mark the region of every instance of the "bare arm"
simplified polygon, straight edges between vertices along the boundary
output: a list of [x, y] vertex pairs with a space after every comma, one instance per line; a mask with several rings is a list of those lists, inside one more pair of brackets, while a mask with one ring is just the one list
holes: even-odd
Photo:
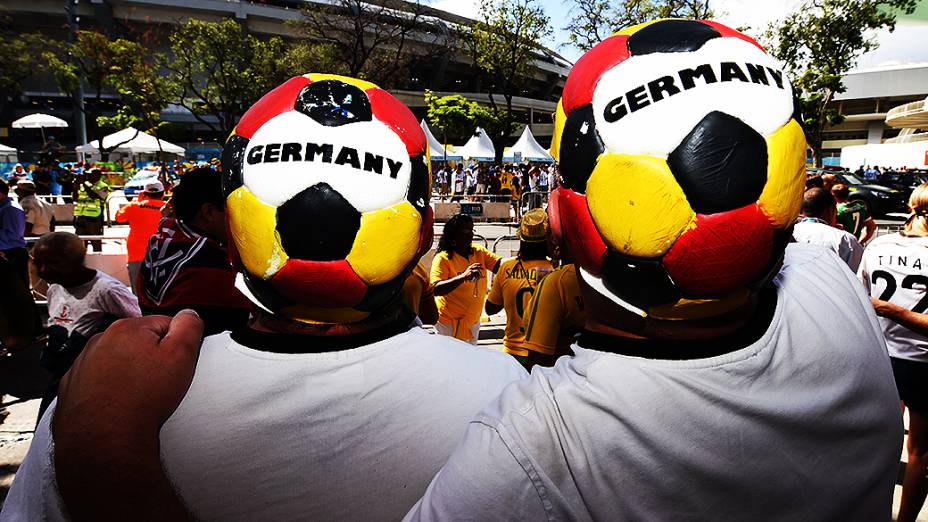
[[861, 237], [860, 240], [861, 245], [865, 245], [876, 236], [877, 225], [873, 219], [868, 217], [864, 224], [865, 224], [865, 228]]
[[468, 267], [465, 271], [458, 275], [443, 281], [436, 282], [434, 286], [434, 296], [443, 296], [453, 291], [466, 281], [472, 281], [478, 279], [482, 268], [479, 263], [474, 263]]
[[877, 315], [887, 318], [917, 333], [924, 335], [928, 335], [928, 314], [920, 313], [912, 311], [889, 302], [880, 300], [875, 298], [870, 298], [873, 304]]

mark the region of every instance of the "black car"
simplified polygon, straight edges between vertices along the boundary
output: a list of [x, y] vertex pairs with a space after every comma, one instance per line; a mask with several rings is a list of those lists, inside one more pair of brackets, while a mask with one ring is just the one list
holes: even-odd
[[911, 189], [904, 191], [876, 184], [867, 183], [856, 176], [847, 172], [828, 172], [837, 176], [838, 182], [846, 184], [850, 191], [849, 199], [852, 201], [859, 200], [865, 203], [872, 216], [880, 217], [892, 212], [908, 212], [907, 199]]
[[906, 201], [913, 190], [918, 186], [928, 180], [928, 176], [922, 172], [908, 172], [886, 171], [879, 175], [875, 184], [900, 191]]

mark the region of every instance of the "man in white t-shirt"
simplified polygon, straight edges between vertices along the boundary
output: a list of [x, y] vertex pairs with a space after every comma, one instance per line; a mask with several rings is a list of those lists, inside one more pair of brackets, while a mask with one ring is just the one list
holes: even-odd
[[19, 203], [25, 213], [26, 219], [26, 227], [24, 235], [27, 237], [32, 236], [41, 236], [52, 231], [53, 211], [52, 206], [45, 201], [36, 197], [36, 185], [30, 180], [23, 180], [16, 184], [15, 191], [19, 199]]
[[[510, 382], [526, 377], [524, 369], [508, 355], [429, 333], [414, 325], [415, 316], [401, 303], [402, 281], [431, 243], [432, 217], [426, 194], [415, 211], [421, 214], [421, 242], [399, 242], [393, 234], [370, 236], [366, 247], [409, 262], [357, 308], [343, 308], [346, 296], [333, 290], [346, 279], [328, 279], [286, 297], [240, 264], [241, 289], [256, 305], [248, 328], [205, 338], [199, 358], [174, 359], [158, 346], [189, 335], [193, 320], [185, 317], [174, 330], [152, 330], [150, 317], [109, 331], [69, 375], [73, 400], [62, 402], [62, 414], [46, 414], [7, 498], [0, 520], [133, 518], [140, 510], [155, 509], [189, 514], [200, 520], [399, 520], [415, 502], [461, 438], [469, 420]], [[275, 220], [255, 221], [255, 208], [235, 201], [246, 189], [224, 179], [233, 248], [240, 253], [254, 248], [255, 237], [276, 237]], [[397, 163], [423, 160], [413, 148], [425, 143], [420, 127], [407, 128], [408, 146], [388, 149]], [[330, 198], [301, 206], [301, 213], [323, 222], [329, 217]], [[361, 199], [370, 193], [368, 185], [342, 184], [338, 197]], [[307, 262], [333, 246], [323, 238], [290, 263]], [[331, 139], [329, 129], [318, 124], [304, 130], [298, 141]], [[243, 155], [224, 155], [223, 172], [242, 173]], [[105, 353], [125, 344], [133, 345], [134, 358], [108, 359]], [[239, 121], [240, 130], [262, 118], [260, 102]], [[428, 189], [426, 165], [411, 174], [422, 178], [397, 182]], [[321, 168], [313, 172], [320, 180], [343, 179], [343, 171]], [[336, 114], [352, 114], [351, 96], [339, 96]], [[136, 375], [139, 367], [156, 368], [139, 382], [127, 382], [123, 374]], [[361, 97], [350, 85], [319, 82]], [[239, 224], [267, 226], [239, 235]], [[162, 389], [172, 390], [167, 400], [158, 399]], [[278, 172], [272, 172], [265, 183], [276, 183]], [[55, 419], [55, 440], [49, 429]]]
[[[575, 142], [582, 133], [565, 128], [559, 151], [566, 186], [552, 194], [547, 208], [552, 231], [575, 261], [587, 320], [571, 357], [560, 357], [553, 368], [534, 367], [530, 378], [511, 385], [470, 423], [466, 436], [408, 516], [410, 520], [889, 520], [903, 431], [890, 364], [872, 306], [852, 273], [828, 250], [801, 244], [786, 245], [802, 188], [805, 141], [800, 126], [790, 117], [791, 89], [763, 91], [782, 113], [757, 102], [754, 107], [778, 126], [778, 149], [765, 170], [737, 167], [733, 158], [755, 156], [738, 137], [745, 123], [725, 113], [729, 94], [722, 82], [691, 91], [690, 106], [706, 117], [670, 157], [681, 196], [674, 196], [658, 175], [641, 175], [650, 185], [640, 192], [620, 180], [624, 174], [651, 169], [653, 159], [603, 153], [592, 172], [573, 163], [582, 150]], [[663, 20], [599, 45], [655, 49], [691, 44], [694, 34], [713, 35], [704, 21]], [[646, 84], [656, 71], [626, 62], [604, 73], [591, 106], [600, 124], [599, 100], [622, 100], [628, 85]], [[649, 124], [647, 109], [639, 109], [631, 120], [620, 121], [626, 134], [654, 145], [666, 136], [664, 129]], [[734, 62], [770, 59], [746, 41], [712, 47], [713, 58]], [[580, 104], [594, 78], [573, 83], [573, 71], [562, 101]], [[684, 53], [661, 53], [662, 70], [675, 71], [691, 64]], [[705, 42], [702, 52], [726, 37]]]
[[801, 216], [794, 227], [793, 236], [797, 242], [812, 244], [824, 247], [833, 251], [849, 266], [852, 271], [856, 272], [863, 254], [863, 248], [857, 239], [851, 233], [835, 228], [837, 213], [836, 200], [830, 191], [820, 188], [812, 188], [805, 191], [801, 211]]
[[48, 283], [48, 341], [42, 355], [43, 366], [53, 375], [53, 380], [43, 397], [39, 417], [56, 395], [58, 381], [68, 370], [90, 337], [100, 332], [116, 319], [141, 316], [137, 298], [130, 289], [113, 277], [85, 265], [86, 246], [75, 234], [64, 232], [53, 232], [43, 236], [37, 241], [32, 253], [37, 275]]

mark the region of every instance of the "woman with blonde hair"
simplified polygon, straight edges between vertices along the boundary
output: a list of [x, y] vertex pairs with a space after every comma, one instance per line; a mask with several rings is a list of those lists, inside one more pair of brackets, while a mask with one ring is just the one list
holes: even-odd
[[901, 502], [897, 522], [915, 521], [928, 494], [928, 394], [928, 316], [925, 312], [928, 307], [928, 182], [915, 189], [909, 199], [911, 213], [902, 232], [878, 237], [866, 248], [859, 272], [862, 281], [868, 290], [883, 329], [896, 383], [903, 409], [909, 408], [909, 431], [907, 445], [908, 458], [904, 478]]

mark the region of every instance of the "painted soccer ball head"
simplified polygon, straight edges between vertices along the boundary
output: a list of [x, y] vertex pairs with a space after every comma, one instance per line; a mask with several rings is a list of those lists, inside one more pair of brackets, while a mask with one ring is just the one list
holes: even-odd
[[671, 319], [702, 318], [743, 303], [756, 285], [765, 281], [781, 260], [790, 227], [798, 214], [804, 187], [805, 139], [800, 127], [792, 88], [778, 63], [750, 38], [713, 21], [659, 20], [622, 30], [594, 47], [577, 61], [568, 78], [556, 115], [552, 152], [559, 161], [563, 185], [552, 198], [552, 225], [574, 257], [588, 286], [640, 315]]
[[428, 203], [431, 175], [425, 136], [411, 111], [387, 92], [368, 82], [334, 75], [310, 74], [292, 78], [263, 97], [246, 112], [227, 142], [222, 159], [229, 225], [234, 253], [251, 299], [267, 310], [306, 322], [345, 323], [359, 321], [396, 298], [408, 271], [431, 244], [433, 214]]

